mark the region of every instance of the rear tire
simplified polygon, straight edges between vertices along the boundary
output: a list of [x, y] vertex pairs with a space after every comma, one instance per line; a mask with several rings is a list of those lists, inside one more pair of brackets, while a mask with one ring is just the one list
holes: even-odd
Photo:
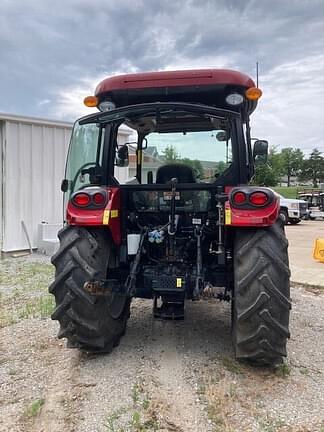
[[48, 289], [55, 296], [56, 306], [51, 318], [60, 322], [60, 328], [58, 338], [67, 338], [67, 347], [78, 348], [88, 352], [110, 352], [114, 346], [118, 345], [120, 339], [125, 332], [127, 320], [129, 316], [130, 300], [126, 297], [114, 294], [110, 296], [93, 296], [83, 289], [84, 282], [95, 279], [106, 279], [108, 268], [115, 267], [114, 246], [107, 229], [91, 228], [67, 226], [59, 232], [60, 246], [59, 250], [52, 258], [52, 262], [56, 268], [55, 280]]
[[234, 243], [234, 290], [232, 324], [235, 353], [237, 359], [245, 359], [261, 365], [277, 364], [281, 362], [283, 357], [287, 355], [286, 348], [286, 343], [289, 336], [289, 315], [291, 307], [290, 298], [288, 255], [287, 250], [288, 244], [281, 221], [279, 219], [272, 227], [261, 229], [244, 229], [237, 231]]

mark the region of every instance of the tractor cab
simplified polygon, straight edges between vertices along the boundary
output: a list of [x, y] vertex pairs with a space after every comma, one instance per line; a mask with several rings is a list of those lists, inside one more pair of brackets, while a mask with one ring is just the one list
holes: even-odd
[[[67, 170], [64, 188], [68, 189], [70, 195], [85, 184], [94, 184], [106, 177], [108, 183], [128, 183], [149, 184], [156, 181], [156, 173], [160, 166], [172, 163], [179, 163], [192, 169], [198, 182], [225, 185], [246, 184], [254, 174], [254, 160], [261, 153], [266, 153], [267, 149], [260, 150], [260, 142], [256, 142], [251, 150], [249, 117], [256, 107], [261, 92], [249, 77], [239, 72], [227, 70], [202, 70], [194, 71], [159, 72], [124, 75], [105, 79], [96, 87], [95, 96], [90, 96], [85, 99], [86, 106], [96, 106], [101, 112], [86, 117], [75, 123], [67, 164]], [[104, 135], [109, 130], [112, 151], [108, 154], [114, 161], [113, 165], [102, 152]], [[126, 143], [118, 143], [119, 131], [126, 127], [129, 131], [131, 139]]]
[[[286, 354], [289, 310], [289, 276], [287, 246], [282, 225], [278, 217], [280, 207], [279, 198], [271, 189], [249, 185], [257, 161], [267, 159], [267, 141], [257, 140], [252, 148], [250, 134], [250, 116], [256, 108], [261, 92], [249, 77], [239, 72], [220, 69], [131, 74], [107, 78], [98, 85], [93, 96], [85, 98], [85, 105], [98, 108], [98, 112], [79, 119], [74, 125], [62, 188], [65, 195], [65, 227], [60, 234], [61, 247], [52, 260], [57, 269], [55, 281], [50, 289], [56, 297], [57, 307], [52, 318], [60, 320], [60, 335], [67, 338], [70, 345], [89, 351], [108, 351], [117, 344], [125, 330], [131, 300], [135, 297], [153, 299], [153, 316], [162, 319], [183, 319], [185, 315], [185, 302], [205, 297], [232, 302], [232, 321], [236, 356], [262, 363], [273, 363]], [[129, 139], [120, 139], [126, 129]]]

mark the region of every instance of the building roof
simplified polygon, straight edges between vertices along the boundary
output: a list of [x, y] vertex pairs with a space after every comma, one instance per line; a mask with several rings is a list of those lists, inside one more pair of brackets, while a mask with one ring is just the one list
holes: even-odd
[[0, 113], [0, 121], [11, 121], [30, 124], [42, 124], [50, 126], [57, 126], [66, 128], [70, 128], [74, 127], [72, 122], [67, 122], [58, 120], [33, 117], [19, 115], [6, 113]]
[[[41, 118], [35, 117], [25, 116], [7, 113], [0, 113], [0, 121], [8, 121], [21, 123], [28, 124], [34, 124], [65, 128], [72, 129], [74, 122], [68, 122], [52, 119]], [[119, 126], [118, 132], [119, 134], [129, 136], [134, 131], [125, 125]]]
[[154, 156], [158, 155], [158, 151], [156, 146], [148, 146], [144, 151], [145, 153], [149, 155]]

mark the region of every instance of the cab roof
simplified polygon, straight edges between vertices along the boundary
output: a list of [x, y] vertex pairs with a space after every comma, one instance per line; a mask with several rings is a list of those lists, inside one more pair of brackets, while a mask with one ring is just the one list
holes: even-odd
[[150, 72], [128, 74], [115, 76], [107, 78], [100, 82], [95, 91], [95, 95], [99, 95], [103, 93], [110, 92], [115, 90], [136, 89], [167, 87], [192, 86], [217, 85], [217, 84], [240, 86], [247, 88], [256, 86], [254, 82], [249, 76], [237, 71], [225, 69], [202, 69], [198, 70], [186, 70], [172, 71]]
[[105, 100], [110, 100], [118, 107], [147, 103], [160, 102], [175, 102], [198, 103], [216, 107], [222, 109], [229, 109], [241, 112], [244, 118], [256, 108], [257, 101], [249, 101], [244, 96], [244, 104], [239, 107], [229, 106], [226, 102], [226, 96], [232, 93], [239, 93], [245, 96], [245, 91], [251, 87], [255, 87], [255, 83], [249, 76], [237, 71], [225, 69], [200, 69], [198, 70], [188, 70], [153, 72], [148, 72], [114, 76], [107, 78], [100, 82], [95, 91], [95, 95], [98, 99], [99, 103]]

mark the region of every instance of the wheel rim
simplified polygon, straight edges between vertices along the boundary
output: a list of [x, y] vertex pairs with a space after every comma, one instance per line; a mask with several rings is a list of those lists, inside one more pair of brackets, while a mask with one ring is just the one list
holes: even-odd
[[280, 211], [279, 216], [285, 224], [288, 222], [288, 217], [286, 213], [287, 212], [281, 212]]

